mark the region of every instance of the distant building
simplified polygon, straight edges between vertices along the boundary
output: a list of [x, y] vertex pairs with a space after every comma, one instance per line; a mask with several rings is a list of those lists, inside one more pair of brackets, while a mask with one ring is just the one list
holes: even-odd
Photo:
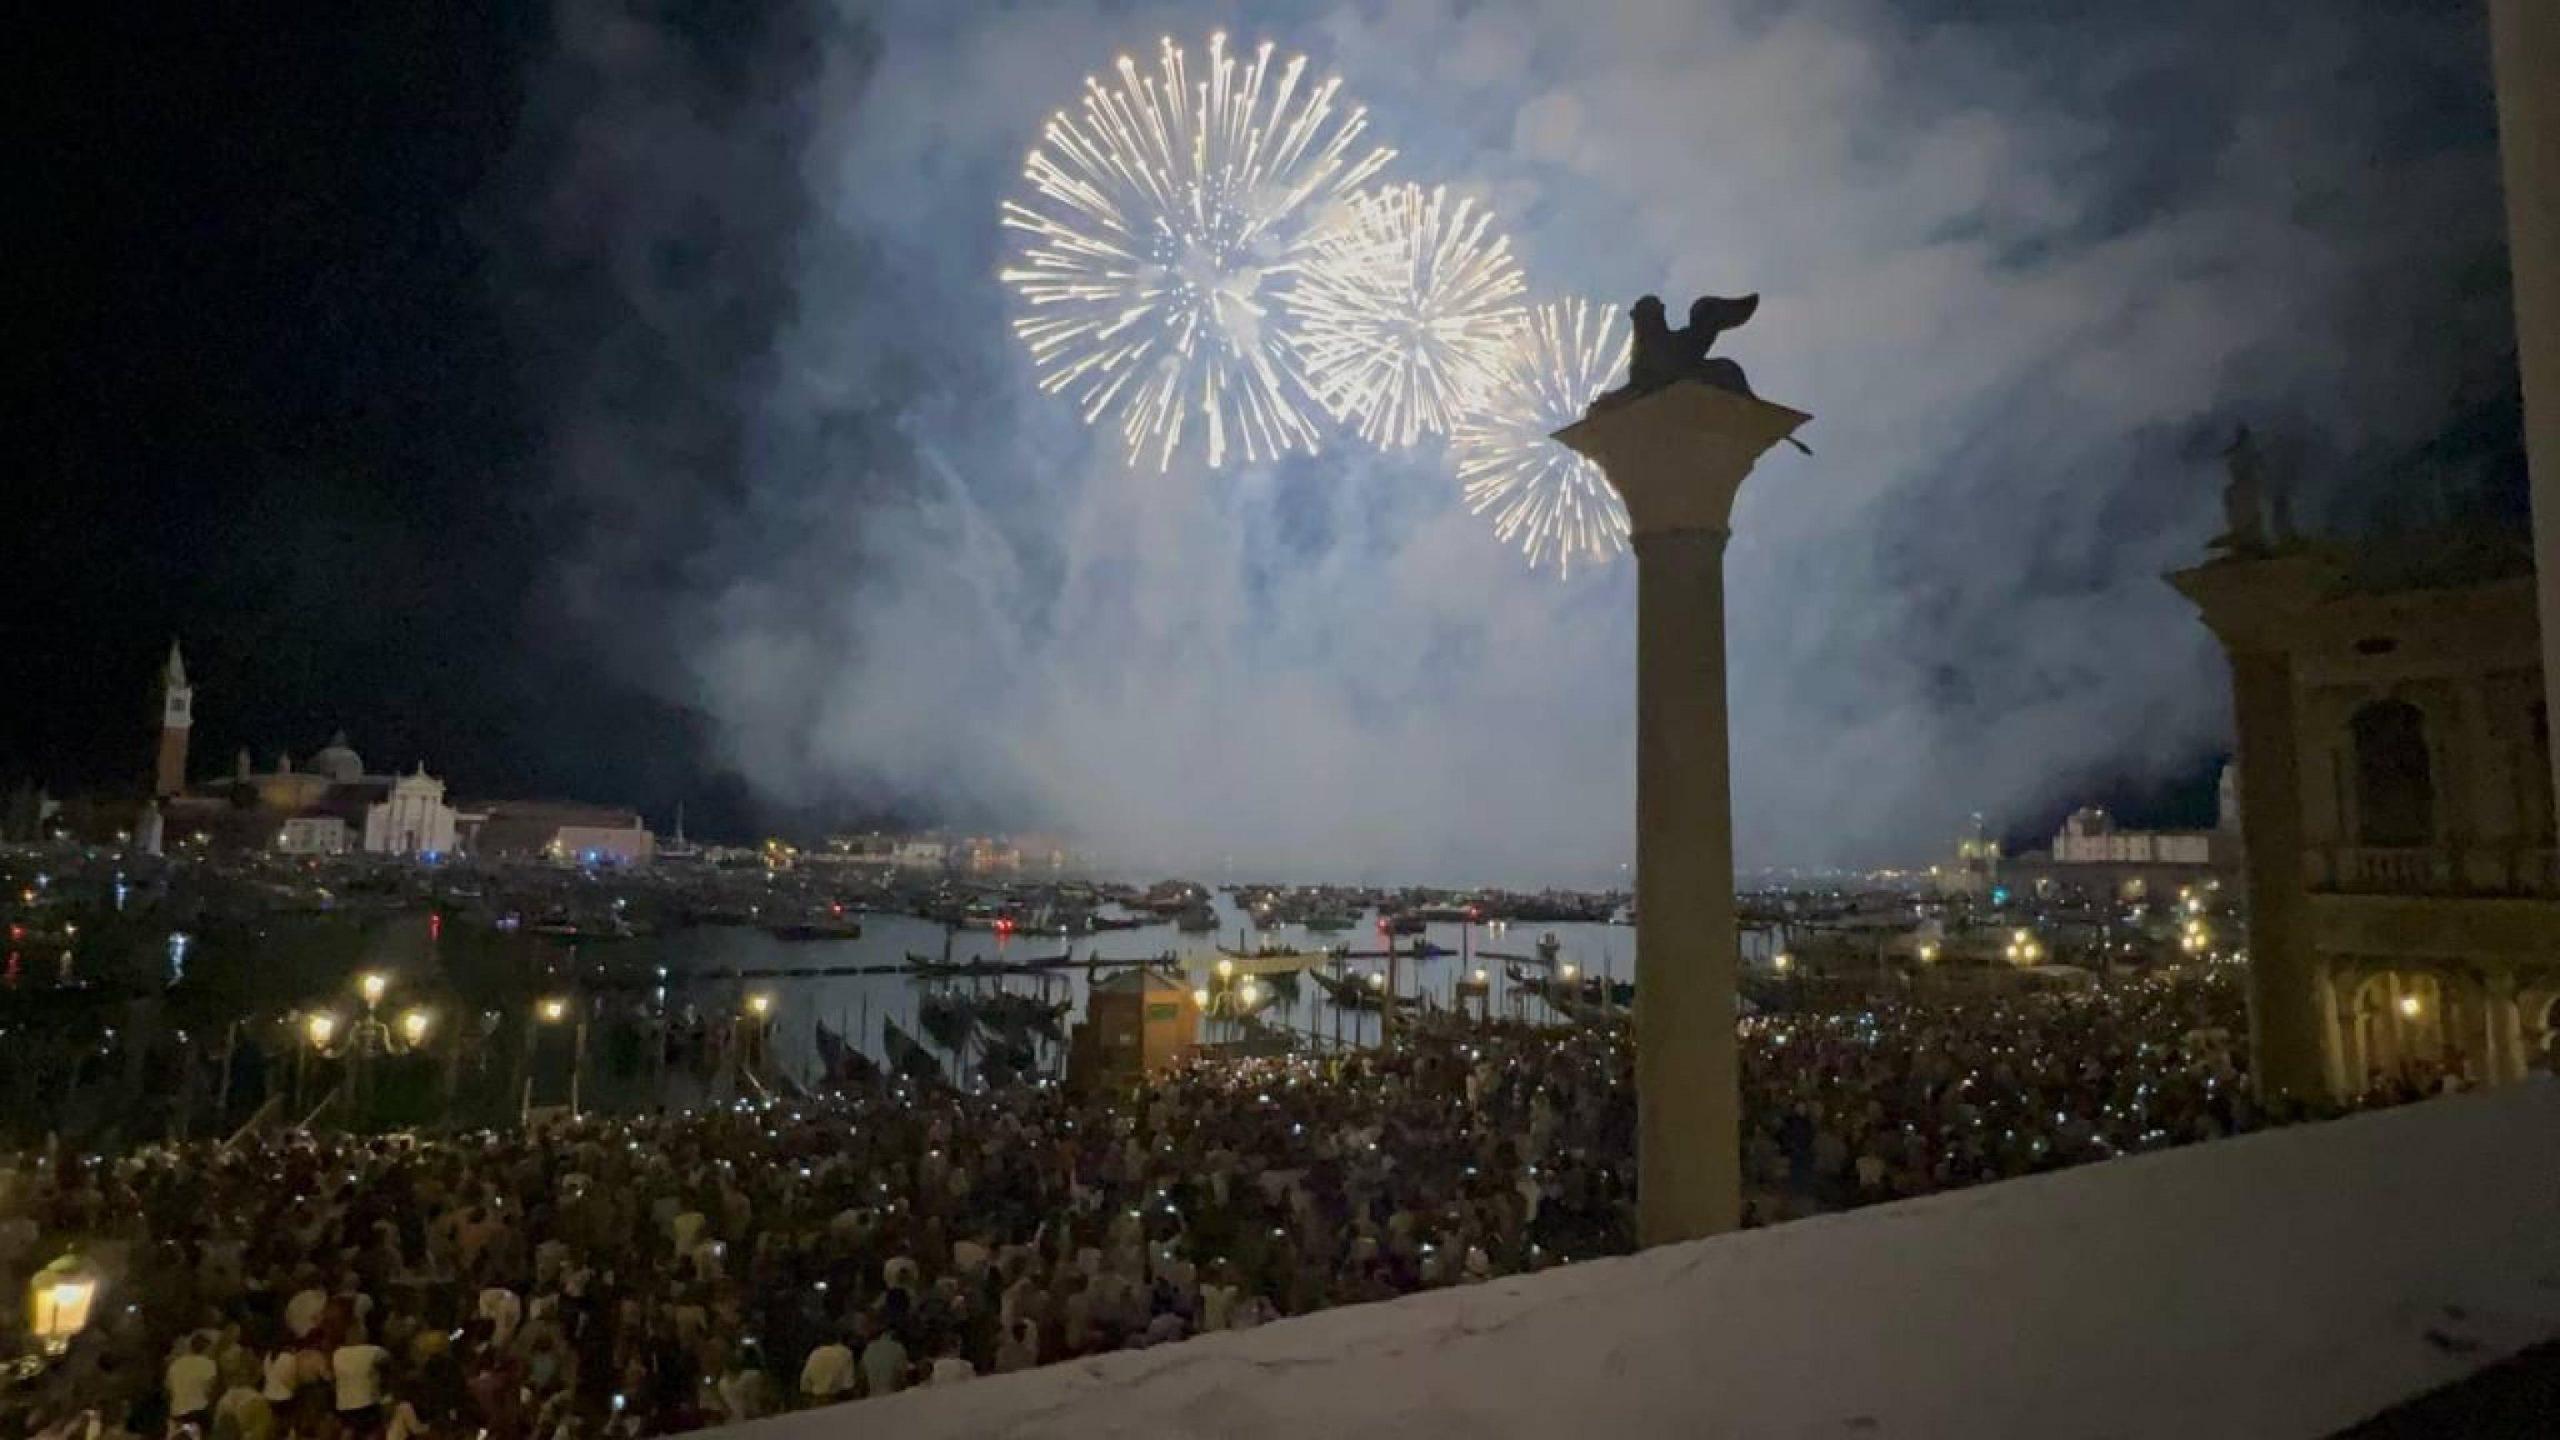
[[306, 856], [333, 856], [347, 853], [349, 834], [344, 818], [333, 814], [299, 814], [284, 818], [279, 828], [273, 846], [278, 853]]
[[1019, 848], [1001, 837], [971, 837], [960, 842], [956, 848], [956, 867], [972, 875], [1018, 874], [1022, 867], [1022, 854]]
[[2054, 839], [2050, 858], [2058, 865], [2101, 864], [2186, 866], [2208, 867], [2213, 861], [2212, 834], [2199, 831], [2156, 831], [2119, 829], [2105, 809], [2085, 806], [2068, 817]]
[[457, 849], [458, 813], [444, 801], [444, 782], [426, 774], [422, 764], [415, 772], [395, 778], [382, 800], [367, 807], [363, 824], [362, 847], [367, 853], [410, 856], [447, 854]]
[[248, 750], [239, 751], [229, 776], [210, 783], [190, 784], [185, 777], [193, 698], [178, 648], [174, 643], [162, 673], [162, 716], [153, 803], [135, 823], [136, 844], [154, 854], [163, 842], [308, 855], [369, 854], [420, 858], [463, 853], [494, 842], [494, 855], [572, 863], [628, 865], [647, 864], [655, 854], [654, 839], [636, 815], [625, 810], [579, 805], [502, 801], [468, 816], [448, 802], [445, 783], [418, 764], [405, 774], [371, 774], [342, 731], [300, 765], [281, 752], [270, 770], [254, 771]]
[[464, 850], [487, 859], [543, 860], [565, 864], [629, 867], [648, 864], [655, 856], [655, 839], [635, 811], [561, 802], [500, 801], [463, 815], [458, 826]]
[[883, 832], [874, 831], [855, 834], [830, 836], [821, 857], [829, 864], [885, 869], [894, 865], [898, 841]]
[[926, 836], [902, 838], [896, 841], [892, 853], [892, 863], [899, 869], [939, 871], [948, 868], [950, 861], [950, 847], [942, 839]]
[[2002, 858], [2000, 843], [1988, 836], [1982, 814], [1976, 813], [1971, 817], [1968, 829], [1958, 839], [1953, 863], [1931, 866], [1931, 882], [1940, 894], [1988, 897], [1998, 885]]

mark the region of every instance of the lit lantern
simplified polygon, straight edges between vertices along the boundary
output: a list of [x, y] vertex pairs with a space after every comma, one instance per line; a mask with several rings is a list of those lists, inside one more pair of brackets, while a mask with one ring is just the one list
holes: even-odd
[[765, 992], [757, 992], [747, 998], [747, 1008], [751, 1015], [760, 1019], [769, 1015], [772, 1007], [772, 996]]
[[30, 1330], [48, 1354], [60, 1355], [89, 1323], [99, 1284], [98, 1276], [75, 1254], [65, 1254], [34, 1277], [30, 1293]]
[[1211, 1000], [1210, 992], [1204, 987], [1195, 989], [1192, 993], [1192, 997], [1197, 1008], [1204, 1010], [1208, 1008]]
[[360, 977], [359, 984], [360, 993], [369, 1010], [379, 1004], [387, 991], [388, 977], [380, 971], [366, 973]]
[[336, 1017], [326, 1012], [320, 1012], [309, 1016], [305, 1023], [307, 1039], [315, 1049], [325, 1049], [334, 1035], [337, 1023]]
[[400, 1020], [401, 1034], [408, 1045], [415, 1047], [423, 1042], [431, 1024], [431, 1014], [423, 1008], [413, 1008], [403, 1013]]

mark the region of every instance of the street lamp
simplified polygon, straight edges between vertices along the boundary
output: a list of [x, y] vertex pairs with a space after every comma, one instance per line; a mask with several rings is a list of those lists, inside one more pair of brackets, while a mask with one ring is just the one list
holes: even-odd
[[333, 1014], [324, 1011], [314, 1013], [305, 1021], [305, 1035], [313, 1049], [325, 1051], [338, 1028], [338, 1020]]
[[1196, 1008], [1204, 1013], [1209, 1009], [1211, 1002], [1211, 993], [1206, 987], [1194, 988], [1192, 995]]
[[1940, 953], [1938, 944], [1934, 942], [1923, 942], [1919, 948], [1918, 954], [1920, 961], [1924, 964], [1931, 964], [1936, 961]]
[[747, 996], [746, 1007], [751, 1015], [759, 1019], [767, 1018], [772, 1008], [772, 997], [770, 993], [760, 991]]
[[98, 1274], [74, 1253], [66, 1253], [33, 1277], [30, 1289], [30, 1332], [48, 1355], [62, 1355], [76, 1336], [88, 1325], [99, 1285]]
[[[587, 1017], [583, 1012], [578, 1014], [572, 1041], [569, 1110], [574, 1119], [581, 1110], [584, 1053], [587, 1039]], [[571, 1015], [571, 1003], [566, 997], [550, 996], [539, 1001], [533, 1013], [543, 1024], [559, 1024]], [[528, 1075], [522, 1082], [522, 1107], [527, 1114], [531, 1108], [532, 1082]], [[523, 1060], [529, 1061], [534, 1041], [532, 1026], [529, 1020], [522, 1056]]]
[[380, 971], [363, 973], [359, 981], [360, 992], [369, 1012], [379, 1004], [387, 990], [389, 977]]
[[1793, 966], [1793, 956], [1787, 952], [1778, 952], [1773, 959], [1773, 966], [1780, 973], [1787, 973]]
[[412, 1007], [401, 1015], [399, 1023], [399, 1033], [409, 1047], [414, 1048], [422, 1044], [432, 1023], [431, 1013], [424, 1008]]
[[1216, 973], [1219, 979], [1226, 980], [1233, 978], [1235, 968], [1232, 960], [1221, 958], [1215, 966]]
[[2414, 994], [2402, 996], [2399, 1002], [2399, 1008], [2403, 1016], [2414, 1019], [2420, 1014], [2423, 1007], [2420, 998]]

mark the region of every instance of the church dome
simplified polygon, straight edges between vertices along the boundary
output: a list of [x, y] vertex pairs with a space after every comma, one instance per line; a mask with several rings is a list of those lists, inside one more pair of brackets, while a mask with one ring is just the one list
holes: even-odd
[[346, 734], [342, 731], [333, 735], [329, 745], [313, 756], [309, 765], [309, 773], [323, 776], [335, 783], [353, 783], [360, 780], [365, 773], [361, 758], [348, 746]]

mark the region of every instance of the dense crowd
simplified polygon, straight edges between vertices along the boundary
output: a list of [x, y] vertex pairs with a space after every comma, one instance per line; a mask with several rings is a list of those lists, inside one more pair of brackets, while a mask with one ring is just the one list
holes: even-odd
[[[970, 1094], [890, 1088], [689, 1113], [565, 1122], [524, 1133], [435, 1138], [292, 1135], [20, 1162], [0, 1202], [0, 1272], [22, 1292], [31, 1269], [73, 1241], [109, 1276], [100, 1317], [63, 1362], [12, 1392], [18, 1425], [73, 1437], [189, 1432], [215, 1440], [405, 1440], [416, 1434], [543, 1440], [664, 1433], [1128, 1348], [1629, 1248], [1634, 1124], [1631, 1056], [1621, 1033], [1442, 1021], [1417, 1026], [1392, 1050], [1337, 1058], [1203, 1059], [1134, 1092], [1078, 1097], [1048, 1086]], [[2227, 981], [2133, 980], [2076, 992], [2032, 992], [1745, 1021], [1746, 1181], [1754, 1220], [1934, 1190], [2230, 1132], [2261, 1124], [2231, 1059], [2238, 995]]]

